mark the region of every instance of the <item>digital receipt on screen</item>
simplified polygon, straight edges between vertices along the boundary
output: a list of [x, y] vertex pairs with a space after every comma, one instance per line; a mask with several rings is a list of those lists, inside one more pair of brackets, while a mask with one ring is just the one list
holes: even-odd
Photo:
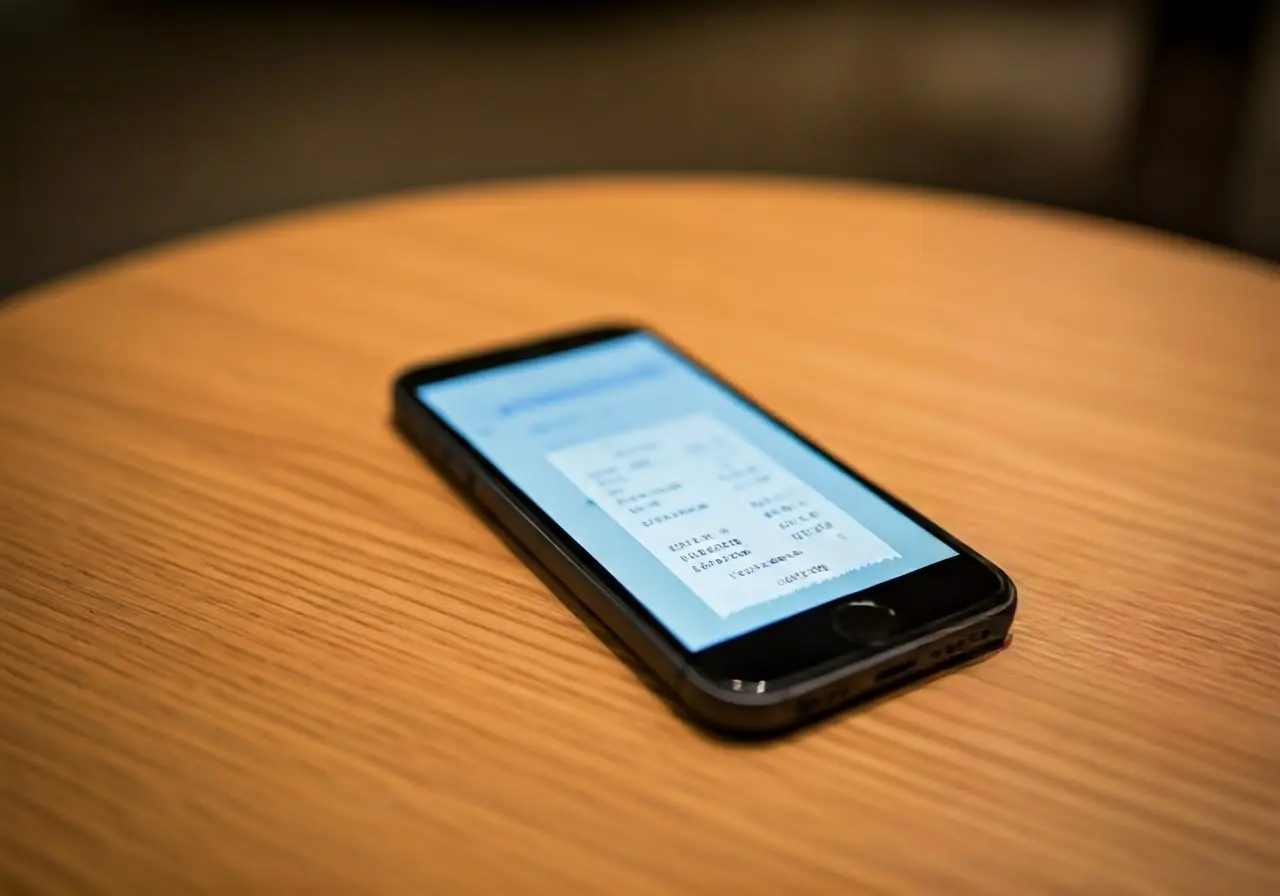
[[552, 451], [545, 458], [722, 617], [869, 565], [901, 556], [897, 551], [729, 427], [706, 414], [691, 414], [662, 423]]

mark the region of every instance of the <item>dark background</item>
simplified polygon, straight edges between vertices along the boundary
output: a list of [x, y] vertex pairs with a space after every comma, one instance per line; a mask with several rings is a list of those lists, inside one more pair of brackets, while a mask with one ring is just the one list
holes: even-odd
[[94, 261], [159, 241], [262, 214], [391, 191], [479, 179], [602, 170], [745, 170], [903, 182], [1043, 202], [1145, 223], [1280, 259], [1280, 1], [1214, 5], [1149, 2], [756, 2], [144, 3], [0, 0], [0, 296]]

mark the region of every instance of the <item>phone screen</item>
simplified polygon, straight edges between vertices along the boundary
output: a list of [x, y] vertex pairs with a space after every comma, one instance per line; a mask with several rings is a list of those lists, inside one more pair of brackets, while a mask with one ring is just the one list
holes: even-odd
[[630, 333], [616, 338], [419, 386], [418, 397], [608, 570], [686, 649], [696, 652], [952, 557], [957, 552], [803, 441], [649, 333]]

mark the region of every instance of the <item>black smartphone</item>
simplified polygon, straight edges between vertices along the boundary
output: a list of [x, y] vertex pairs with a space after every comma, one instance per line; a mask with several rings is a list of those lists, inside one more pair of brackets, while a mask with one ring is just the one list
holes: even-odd
[[1004, 644], [1014, 613], [1015, 589], [1008, 576], [941, 528], [850, 469], [656, 334], [638, 326], [595, 327], [416, 367], [395, 379], [392, 412], [397, 429], [522, 553], [566, 600], [577, 601], [649, 669], [688, 716], [714, 729], [744, 734], [779, 731]]

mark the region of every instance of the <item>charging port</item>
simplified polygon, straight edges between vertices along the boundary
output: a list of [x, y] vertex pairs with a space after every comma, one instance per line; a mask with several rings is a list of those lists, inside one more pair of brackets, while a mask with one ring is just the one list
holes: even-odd
[[909, 671], [917, 665], [917, 659], [910, 659], [887, 667], [876, 673], [875, 680], [878, 682], [887, 680], [896, 677]]

